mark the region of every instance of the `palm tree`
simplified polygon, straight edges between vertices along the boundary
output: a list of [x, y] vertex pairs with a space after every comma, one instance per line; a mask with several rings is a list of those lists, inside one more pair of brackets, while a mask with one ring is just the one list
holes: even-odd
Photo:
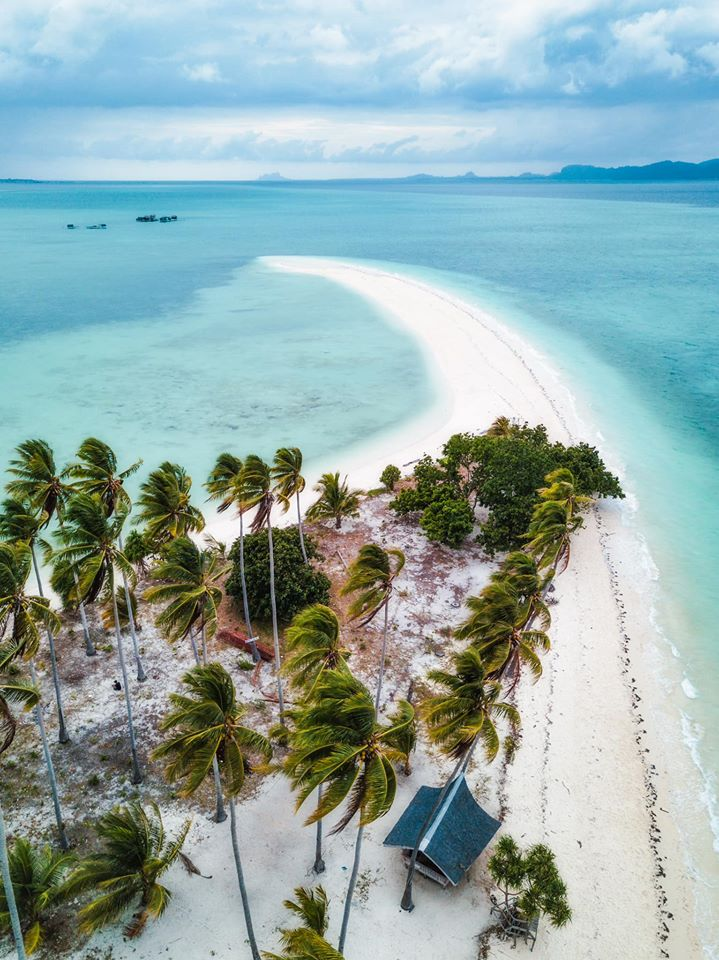
[[[65, 852], [57, 854], [48, 846], [35, 849], [27, 839], [17, 837], [9, 853], [9, 870], [17, 909], [24, 932], [23, 938], [25, 951], [29, 955], [35, 952], [43, 938], [43, 915], [47, 908], [66, 899], [69, 895], [63, 883], [64, 876], [74, 860], [73, 856]], [[0, 930], [9, 927], [8, 899], [4, 887], [0, 887]]]
[[[398, 724], [381, 724], [371, 697], [365, 686], [346, 670], [327, 671], [316, 685], [313, 699], [295, 713], [295, 728], [290, 736], [290, 752], [285, 762], [285, 769], [297, 794], [297, 809], [321, 783], [327, 787], [321, 802], [305, 822], [315, 823], [346, 802], [345, 810], [333, 833], [341, 832], [359, 812], [359, 821], [352, 872], [345, 901], [339, 948], [340, 953], [344, 949], [353, 895], [359, 869], [364, 828], [387, 813], [392, 805], [396, 790], [396, 777], [393, 762], [402, 757], [392, 744], [398, 733]], [[415, 714], [411, 705], [405, 703], [402, 724], [410, 724]]]
[[[64, 522], [64, 511], [68, 497], [73, 494], [73, 487], [67, 481], [70, 470], [57, 471], [53, 451], [45, 441], [37, 439], [30, 439], [20, 444], [16, 449], [17, 459], [11, 460], [7, 471], [14, 479], [7, 484], [7, 490], [10, 496], [22, 502], [26, 501], [43, 516], [42, 528], [46, 526], [56, 517], [61, 530]], [[79, 608], [87, 656], [94, 656], [96, 652], [89, 630], [84, 604], [80, 601]], [[73, 569], [73, 576], [77, 575]]]
[[307, 511], [307, 519], [314, 521], [331, 519], [335, 521], [335, 529], [340, 529], [344, 518], [357, 516], [359, 509], [359, 497], [362, 491], [350, 489], [346, 477], [341, 482], [339, 472], [323, 474], [314, 489], [321, 494], [318, 499]]
[[517, 430], [517, 426], [508, 416], [501, 415], [496, 418], [485, 432], [486, 436], [498, 438], [506, 438], [513, 435]]
[[[28, 710], [36, 706], [40, 697], [37, 688], [23, 679], [12, 664], [17, 652], [14, 647], [0, 649], [0, 756], [9, 748], [13, 741], [16, 730], [16, 721], [10, 706], [18, 704]], [[5, 907], [16, 948], [18, 960], [26, 960], [23, 934], [11, 875], [3, 810], [0, 801], [0, 876], [5, 899]]]
[[155, 758], [166, 760], [165, 772], [169, 782], [180, 782], [179, 795], [185, 797], [193, 795], [208, 776], [213, 760], [217, 758], [229, 803], [233, 851], [248, 937], [253, 960], [261, 960], [254, 934], [250, 908], [242, 867], [238, 837], [235, 800], [243, 787], [249, 754], [269, 760], [272, 750], [270, 743], [263, 735], [241, 724], [246, 709], [238, 700], [233, 681], [225, 669], [217, 662], [195, 667], [183, 676], [188, 695], [170, 694], [170, 701], [173, 708], [161, 723], [161, 731], [170, 733], [169, 737], [154, 753]]
[[[154, 577], [165, 582], [149, 588], [143, 597], [150, 602], [170, 601], [157, 618], [157, 624], [168, 632], [171, 641], [190, 636], [196, 664], [200, 662], [194, 635], [195, 630], [199, 631], [202, 644], [202, 663], [207, 664], [206, 638], [215, 634], [217, 623], [217, 610], [222, 598], [222, 590], [216, 585], [228, 571], [228, 564], [223, 564], [219, 554], [211, 549], [200, 550], [188, 537], [181, 537], [171, 542], [165, 551], [164, 558], [153, 571]], [[216, 798], [215, 822], [222, 822], [226, 819], [218, 764], [216, 758], [213, 762]]]
[[271, 513], [275, 498], [272, 483], [272, 475], [269, 466], [258, 456], [250, 454], [245, 460], [242, 476], [242, 483], [245, 496], [244, 509], [257, 508], [251, 527], [252, 533], [259, 532], [266, 525], [268, 534], [270, 590], [274, 651], [274, 666], [277, 684], [280, 724], [285, 726], [284, 703], [281, 675], [281, 664], [275, 586], [274, 552]]
[[283, 905], [301, 919], [301, 927], [290, 929], [284, 928], [280, 929], [283, 951], [282, 956], [263, 951], [264, 960], [343, 960], [342, 955], [331, 946], [325, 938], [328, 922], [328, 899], [324, 888], [320, 885], [313, 889], [298, 887], [294, 890], [295, 900], [285, 900]]
[[244, 480], [244, 465], [241, 459], [228, 452], [223, 452], [218, 457], [205, 485], [211, 500], [219, 500], [218, 512], [223, 512], [233, 506], [238, 512], [240, 529], [239, 544], [240, 574], [244, 617], [254, 661], [259, 662], [260, 658], [254, 637], [250, 616], [245, 573], [244, 546], [244, 531], [243, 516], [247, 497]]
[[348, 614], [351, 620], [359, 620], [360, 626], [364, 626], [371, 622], [380, 611], [384, 611], [383, 637], [380, 660], [380, 666], [374, 707], [379, 708], [384, 675], [388, 632], [388, 614], [389, 604], [394, 588], [394, 582], [404, 567], [405, 559], [404, 553], [398, 548], [385, 549], [375, 544], [367, 544], [361, 548], [355, 561], [350, 565], [348, 579], [342, 590], [343, 596], [354, 592], [356, 596], [349, 608]]
[[136, 522], [144, 523], [148, 535], [152, 541], [159, 545], [166, 544], [169, 540], [203, 530], [205, 523], [202, 513], [191, 504], [190, 495], [192, 480], [181, 466], [165, 461], [154, 471], [148, 477], [140, 486], [140, 495], [137, 500], [139, 511], [136, 517]]
[[542, 572], [531, 555], [523, 551], [515, 551], [508, 554], [497, 571], [491, 574], [490, 581], [497, 583], [505, 583], [513, 589], [521, 602], [527, 604], [528, 615], [526, 625], [528, 629], [538, 619], [540, 628], [545, 631], [551, 626], [551, 615], [545, 599], [553, 581], [554, 571]]
[[83, 859], [67, 880], [66, 889], [71, 896], [90, 890], [99, 890], [99, 895], [79, 911], [80, 931], [90, 934], [122, 917], [132, 904], [136, 903], [136, 910], [124, 929], [124, 937], [133, 938], [141, 934], [149, 919], [158, 919], [164, 912], [171, 898], [171, 892], [158, 881], [179, 857], [190, 873], [198, 872], [181, 852], [191, 824], [189, 819], [184, 822], [177, 836], [172, 839], [167, 837], [159, 808], [154, 802], [145, 807], [136, 801], [124, 806], [118, 806], [100, 818], [95, 829], [102, 843], [101, 849]]
[[77, 599], [90, 603], [96, 600], [105, 585], [112, 599], [115, 635], [127, 715], [132, 767], [132, 783], [137, 784], [143, 781], [138, 761], [131, 702], [116, 593], [116, 573], [119, 571], [129, 577], [133, 576], [132, 567], [117, 543], [127, 514], [125, 506], [118, 506], [112, 517], [107, 517], [104, 505], [98, 496], [79, 493], [69, 501], [65, 526], [61, 534], [61, 546], [55, 553], [61, 564], [66, 558], [78, 572]]
[[532, 608], [529, 603], [522, 599], [509, 581], [496, 580], [486, 586], [478, 597], [470, 597], [465, 601], [471, 616], [455, 631], [458, 639], [469, 639], [480, 654], [489, 679], [510, 680], [510, 693], [519, 681], [522, 666], [526, 664], [536, 680], [542, 675], [542, 664], [536, 650], [547, 651], [550, 647], [550, 639], [545, 631], [527, 628], [528, 621], [532, 615]]
[[[49, 607], [45, 598], [35, 550], [35, 543], [41, 520], [28, 511], [26, 505], [13, 499], [3, 501], [0, 517], [0, 540], [26, 546], [0, 552], [0, 612], [4, 608], [9, 612], [11, 607], [16, 611], [25, 610], [25, 622], [29, 625], [40, 623], [45, 627], [48, 642], [52, 677], [58, 718], [58, 738], [60, 743], [67, 743], [70, 739], [66, 726], [62, 701], [62, 695], [57, 663], [54, 632], [59, 628], [59, 620], [49, 612]], [[34, 570], [39, 597], [31, 598], [26, 594], [25, 589], [31, 566]], [[0, 613], [0, 623], [4, 616]]]
[[592, 502], [592, 498], [578, 495], [575, 488], [574, 477], [569, 469], [561, 468], [548, 474], [545, 479], [548, 486], [539, 490], [540, 501], [535, 505], [526, 537], [529, 542], [527, 549], [536, 559], [540, 567], [551, 567], [554, 573], [563, 573], [569, 564], [571, 547], [571, 535], [584, 525], [580, 512], [582, 508]]
[[[299, 611], [285, 633], [286, 646], [288, 655], [283, 668], [284, 672], [290, 676], [292, 686], [302, 690], [307, 701], [312, 698], [317, 683], [327, 670], [343, 670], [349, 652], [342, 647], [339, 621], [334, 611], [322, 604], [316, 604]], [[314, 873], [324, 873], [325, 866], [322, 854], [322, 820], [317, 820], [316, 835]], [[322, 783], [318, 787], [318, 806], [322, 800]]]
[[276, 451], [272, 472], [278, 501], [286, 513], [293, 498], [296, 502], [297, 517], [301, 548], [305, 564], [309, 563], [305, 547], [301, 508], [300, 495], [305, 488], [306, 482], [302, 474], [303, 457], [300, 448], [281, 448]]
[[402, 909], [409, 911], [413, 910], [412, 893], [413, 878], [420, 846], [435, 815], [443, 803], [452, 784], [467, 768], [477, 743], [482, 743], [487, 761], [491, 762], [498, 753], [500, 742], [495, 723], [495, 717], [505, 719], [514, 727], [518, 727], [520, 722], [519, 713], [513, 705], [499, 700], [501, 689], [500, 681], [488, 679], [480, 654], [476, 649], [470, 646], [464, 651], [453, 656], [452, 671], [433, 670], [427, 676], [445, 690], [429, 698], [422, 704], [421, 713], [427, 725], [430, 740], [446, 755], [456, 761], [456, 765], [419, 830], [409, 863], [406, 883], [401, 905]]
[[[10, 649], [30, 662], [32, 684], [37, 686], [37, 679], [33, 659], [40, 647], [40, 631], [43, 627], [50, 636], [60, 623], [45, 598], [26, 593], [26, 585], [32, 563], [30, 549], [24, 542], [13, 544], [0, 543], [0, 634], [10, 625]], [[33, 710], [40, 735], [50, 786], [61, 848], [64, 850], [68, 848], [53, 761], [49, 747], [41, 705], [37, 704]], [[65, 732], [65, 742], [70, 739]], [[61, 707], [58, 715], [62, 718]]]
[[[68, 468], [70, 473], [77, 481], [77, 488], [86, 493], [98, 496], [104, 505], [108, 516], [112, 515], [118, 505], [122, 505], [129, 512], [132, 505], [131, 500], [124, 486], [124, 481], [134, 474], [142, 464], [142, 460], [138, 460], [125, 470], [119, 472], [115, 453], [107, 444], [96, 438], [87, 438], [81, 445], [77, 453], [78, 462]], [[143, 682], [147, 679], [140, 653], [129, 584], [126, 574], [121, 571], [138, 681]], [[118, 539], [120, 550], [123, 550], [122, 533]]]

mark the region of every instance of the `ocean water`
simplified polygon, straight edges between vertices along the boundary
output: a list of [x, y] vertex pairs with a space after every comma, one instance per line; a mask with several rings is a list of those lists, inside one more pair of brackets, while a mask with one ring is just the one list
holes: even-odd
[[[314, 255], [369, 260], [445, 286], [497, 313], [551, 360], [580, 399], [623, 474], [654, 565], [655, 597], [646, 614], [656, 617], [681, 682], [666, 693], [697, 770], [684, 825], [705, 848], [694, 867], [708, 890], [703, 909], [717, 895], [710, 859], [719, 849], [717, 778], [719, 767], [719, 599], [715, 585], [719, 559], [719, 184], [628, 185], [452, 184], [409, 185], [377, 182], [333, 184], [0, 184], [0, 472], [16, 443], [29, 435], [46, 436], [63, 460], [89, 432], [105, 437], [125, 459], [141, 455], [149, 469], [167, 457], [184, 463], [200, 483], [220, 448], [269, 454], [280, 444], [297, 443], [311, 461], [335, 456], [339, 470], [345, 453], [431, 406], [435, 396], [419, 348], [354, 294], [319, 279], [275, 272], [256, 260], [263, 255]], [[174, 223], [139, 224], [134, 217], [147, 213], [178, 215]], [[84, 230], [84, 226], [107, 222], [107, 231]]]

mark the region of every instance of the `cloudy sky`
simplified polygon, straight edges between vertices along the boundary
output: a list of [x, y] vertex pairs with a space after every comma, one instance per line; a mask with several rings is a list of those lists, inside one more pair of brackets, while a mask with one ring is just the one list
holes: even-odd
[[641, 163], [663, 158], [698, 160], [719, 154], [719, 0], [660, 3], [649, 0], [0, 0], [0, 177], [85, 178], [251, 178], [274, 170], [291, 177], [398, 176], [420, 171], [497, 173], [546, 172], [570, 162]]

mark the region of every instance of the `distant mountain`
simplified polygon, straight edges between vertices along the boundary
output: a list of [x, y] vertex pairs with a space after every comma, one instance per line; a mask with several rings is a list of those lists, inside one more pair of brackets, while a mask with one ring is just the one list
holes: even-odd
[[37, 180], [31, 179], [8, 178], [0, 178], [0, 183], [9, 183], [30, 184], [39, 183], [42, 182]]
[[257, 179], [258, 181], [269, 182], [281, 182], [289, 180], [278, 172], [270, 172], [272, 173], [261, 174]]
[[650, 181], [707, 180], [719, 180], [719, 159], [711, 159], [698, 163], [663, 161], [641, 166], [628, 166], [607, 168], [581, 165], [566, 166], [557, 173], [551, 174], [544, 179], [567, 182], [627, 182]]

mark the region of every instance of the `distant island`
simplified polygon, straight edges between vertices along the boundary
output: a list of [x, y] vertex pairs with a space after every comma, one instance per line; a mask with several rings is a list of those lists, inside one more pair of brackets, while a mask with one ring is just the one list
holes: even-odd
[[632, 182], [683, 181], [696, 181], [719, 180], [719, 159], [710, 159], [699, 163], [676, 161], [661, 161], [642, 166], [603, 167], [588, 165], [570, 165], [563, 167], [560, 171], [545, 175], [532, 173], [525, 173], [518, 176], [498, 177], [482, 177], [470, 171], [461, 175], [445, 177], [428, 174], [420, 174], [399, 178], [405, 182], [423, 183], [428, 182], [518, 181], [589, 183], [595, 182], [608, 183]]
[[263, 174], [257, 177], [257, 181], [268, 182], [282, 182], [287, 181], [288, 178], [284, 177], [278, 172], [273, 172], [269, 173]]

